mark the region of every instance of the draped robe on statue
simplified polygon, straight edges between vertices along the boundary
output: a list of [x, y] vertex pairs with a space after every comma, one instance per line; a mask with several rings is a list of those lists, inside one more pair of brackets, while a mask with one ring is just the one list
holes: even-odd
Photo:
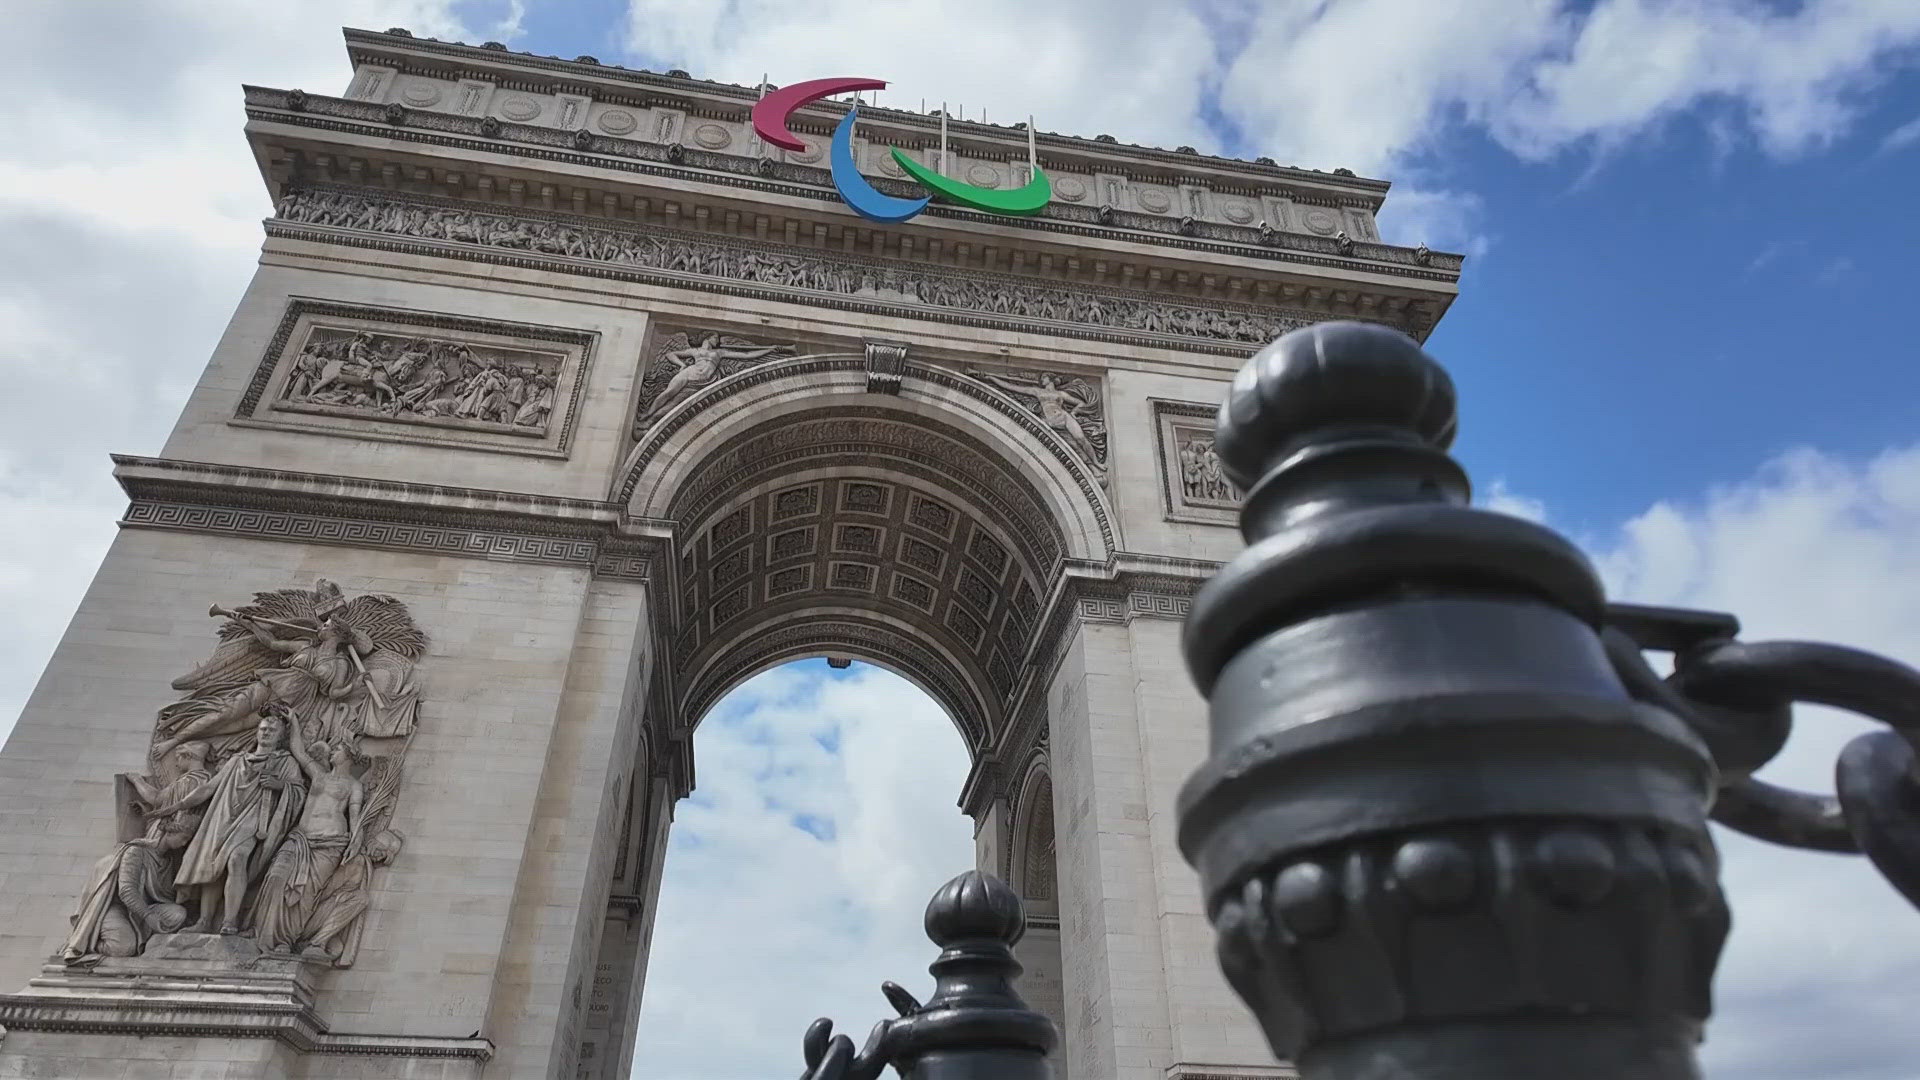
[[[198, 811], [184, 810], [160, 820], [149, 821], [146, 836], [120, 844], [113, 852], [95, 864], [72, 920], [72, 930], [60, 953], [66, 963], [84, 962], [88, 957], [125, 957], [138, 955], [156, 928], [148, 921], [155, 907], [175, 904], [175, 876], [170, 855], [181, 847], [180, 838], [202, 819]], [[158, 791], [155, 802], [165, 805], [185, 796], [210, 777], [204, 769], [189, 770]], [[174, 910], [160, 916], [165, 922], [184, 923], [184, 911]]]
[[[248, 881], [257, 880], [299, 816], [305, 793], [303, 772], [286, 750], [234, 754], [223, 763], [214, 781], [216, 785], [200, 828], [185, 853], [175, 881], [177, 886], [212, 884], [223, 880], [231, 853], [242, 847], [242, 838], [251, 837], [256, 843], [246, 869]], [[269, 778], [278, 778], [285, 784], [277, 792], [262, 782]], [[228, 921], [239, 923], [239, 913], [228, 912]]]

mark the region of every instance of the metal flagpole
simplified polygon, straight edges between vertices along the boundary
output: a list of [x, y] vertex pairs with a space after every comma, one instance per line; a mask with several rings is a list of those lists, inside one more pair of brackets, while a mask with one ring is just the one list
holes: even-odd
[[1029, 148], [1029, 183], [1038, 174], [1037, 163], [1036, 141], [1033, 117], [1030, 113], [1027, 125], [1027, 129]]

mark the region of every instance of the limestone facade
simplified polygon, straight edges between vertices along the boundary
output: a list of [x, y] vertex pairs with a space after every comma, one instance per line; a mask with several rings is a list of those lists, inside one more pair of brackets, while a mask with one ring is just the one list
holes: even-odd
[[[836, 201], [818, 152], [839, 105], [796, 114], [807, 152], [761, 147], [745, 122], [754, 89], [387, 34], [348, 31], [355, 72], [344, 96], [247, 87], [247, 133], [276, 204], [257, 271], [161, 454], [115, 461], [130, 502], [118, 536], [0, 758], [0, 1044], [0, 1076], [619, 1078], [631, 1053], [672, 806], [696, 783], [690, 736], [706, 708], [746, 675], [796, 657], [852, 655], [913, 678], [949, 711], [973, 758], [959, 807], [976, 821], [977, 859], [1028, 899], [1027, 994], [1063, 1024], [1060, 1076], [1083, 1080], [1285, 1076], [1217, 971], [1195, 879], [1175, 846], [1173, 792], [1204, 753], [1203, 706], [1180, 666], [1176, 640], [1189, 594], [1237, 545], [1230, 492], [1210, 469], [1209, 418], [1237, 364], [1276, 332], [1320, 318], [1371, 318], [1424, 338], [1453, 297], [1460, 257], [1381, 244], [1372, 224], [1387, 185], [1361, 178], [1048, 134], [1037, 140], [1057, 201], [1034, 219], [1004, 219], [939, 205], [903, 226], [870, 226]], [[415, 724], [391, 824], [405, 842], [375, 873], [352, 964], [250, 954], [222, 938], [156, 934], [134, 955], [63, 961], [77, 899], [143, 809], [115, 777], [154, 771], [157, 715], [217, 643], [207, 609], [321, 580], [401, 604], [424, 634]], [[1025, 132], [958, 123], [948, 172], [979, 184], [1024, 183]], [[938, 120], [888, 109], [863, 110], [863, 165], [885, 186], [882, 145], [927, 155]]]

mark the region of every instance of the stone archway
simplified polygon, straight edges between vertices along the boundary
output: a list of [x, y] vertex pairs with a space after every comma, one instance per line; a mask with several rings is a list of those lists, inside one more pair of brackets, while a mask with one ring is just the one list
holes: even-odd
[[[360, 1076], [368, 1054], [426, 1060], [463, 1080], [600, 1080], [622, 1074], [643, 979], [665, 831], [693, 779], [690, 731], [731, 680], [808, 653], [861, 656], [913, 678], [953, 715], [972, 758], [960, 805], [976, 825], [977, 864], [1018, 879], [1011, 848], [1039, 828], [1022, 795], [1039, 759], [1053, 793], [1066, 1071], [1103, 1080], [1261, 1080], [1284, 1075], [1210, 959], [1211, 933], [1170, 812], [1180, 780], [1205, 756], [1203, 706], [1179, 666], [1179, 622], [1198, 583], [1239, 550], [1233, 494], [1212, 466], [1211, 418], [1245, 356], [1281, 331], [1332, 316], [1373, 320], [1424, 338], [1456, 294], [1460, 257], [1375, 243], [1382, 182], [1045, 133], [1041, 147], [1061, 200], [1034, 217], [994, 219], [936, 204], [914, 221], [880, 228], [844, 213], [818, 163], [759, 153], [747, 87], [389, 33], [347, 32], [355, 73], [346, 94], [248, 87], [247, 136], [274, 205], [260, 266], [159, 457], [115, 459], [130, 502], [115, 543], [5, 749], [0, 767], [59, 824], [0, 829], [0, 861], [16, 910], [0, 937], [0, 1000], [0, 1066], [125, 1055], [126, 1039], [173, 1033], [200, 999], [128, 988], [109, 962], [46, 973], [95, 862], [138, 820], [110, 778], [146, 776], [169, 681], [206, 660], [217, 639], [199, 612], [328, 582], [403, 605], [423, 633], [417, 749], [402, 780], [405, 847], [368, 885], [365, 960], [276, 985], [277, 1005], [262, 1012], [252, 972], [218, 983], [241, 995], [177, 1060], [217, 1070], [242, 1061], [301, 1080]], [[384, 365], [389, 392], [316, 384], [314, 364]], [[1026, 152], [1031, 135], [979, 125], [968, 138], [992, 159]], [[934, 121], [896, 110], [879, 122], [903, 145], [927, 140]], [[1161, 204], [1177, 178], [1184, 219]]]
[[1105, 562], [1113, 551], [1113, 524], [1095, 473], [1045, 425], [993, 388], [944, 367], [909, 361], [877, 390], [865, 355], [831, 354], [765, 364], [717, 382], [670, 410], [636, 441], [618, 491], [636, 519], [660, 523], [672, 533], [671, 593], [654, 622], [672, 716], [655, 727], [670, 742], [681, 743], [709, 706], [745, 675], [788, 659], [838, 650], [893, 668], [922, 687], [952, 715], [974, 757], [1001, 748], [1011, 729], [1008, 709], [1027, 658], [1040, 643], [1042, 608], [1068, 562]]
[[[1106, 565], [1115, 555], [1114, 525], [1099, 475], [1057, 434], [999, 390], [942, 365], [906, 361], [890, 379], [873, 379], [871, 351], [776, 360], [737, 372], [685, 397], [639, 433], [615, 490], [631, 517], [655, 530], [664, 565], [650, 626], [655, 669], [644, 725], [667, 800], [685, 795], [695, 783], [692, 731], [726, 692], [755, 673], [792, 660], [833, 654], [875, 663], [915, 683], [943, 708], [960, 732], [976, 774], [991, 763], [1027, 761], [1044, 750], [1045, 723], [1034, 723], [1033, 657], [1052, 655], [1071, 626], [1049, 617], [1069, 566]], [[1033, 912], [1037, 998], [1061, 1021], [1058, 902], [1051, 888]], [[642, 998], [649, 928], [623, 924], [608, 998], [620, 1001], [630, 1032]], [[655, 890], [671, 817], [670, 804], [641, 823], [629, 806], [628, 830], [645, 829], [634, 862], [652, 868]], [[1005, 794], [965, 807], [981, 830], [1005, 829]], [[609, 1024], [602, 1060], [618, 1060], [626, 1040]], [[1043, 779], [1019, 797], [1027, 810], [1049, 789]], [[983, 868], [1005, 875], [1007, 869], [983, 852]]]

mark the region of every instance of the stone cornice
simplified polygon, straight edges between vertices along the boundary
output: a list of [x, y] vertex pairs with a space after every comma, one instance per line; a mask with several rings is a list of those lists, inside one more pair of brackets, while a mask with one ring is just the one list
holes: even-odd
[[[796, 247], [644, 227], [616, 221], [419, 196], [399, 197], [357, 189], [325, 188], [316, 191], [385, 206], [465, 213], [502, 221], [545, 223], [560, 241], [574, 240], [584, 252], [589, 241], [634, 241], [635, 259], [618, 261], [476, 240], [455, 241], [414, 235], [409, 223], [378, 220], [366, 228], [306, 222], [302, 203], [314, 192], [295, 192], [281, 202], [294, 219], [272, 218], [264, 225], [269, 236], [700, 289], [753, 298], [967, 325], [1244, 357], [1285, 331], [1335, 316], [1248, 304], [1095, 286], [1080, 282], [1066, 284]], [[769, 279], [779, 274], [767, 261], [780, 259], [805, 274], [833, 282], [832, 287], [812, 288]], [[916, 293], [885, 296], [866, 281], [890, 274]], [[751, 278], [743, 269], [712, 273], [676, 268], [679, 263], [765, 268], [766, 275]], [[1373, 316], [1359, 316], [1422, 337], [1431, 324]], [[1120, 321], [1123, 317], [1194, 329], [1193, 334], [1138, 328]], [[954, 294], [953, 303], [928, 302], [916, 296]], [[1110, 311], [1106, 319], [1070, 316]]]
[[[346, 27], [343, 32], [350, 58], [356, 63], [376, 63], [411, 72], [431, 71], [434, 60], [468, 76], [490, 76], [504, 85], [514, 71], [550, 84], [541, 88], [585, 94], [626, 89], [636, 102], [669, 97], [698, 110], [704, 97], [709, 108], [749, 109], [758, 96], [755, 88], [695, 78], [683, 73], [659, 73], [593, 61], [576, 60]], [[1036, 144], [1056, 153], [1074, 154], [1123, 166], [1130, 161], [1178, 171], [1203, 169], [1264, 187], [1344, 192], [1376, 209], [1391, 186], [1387, 180], [1224, 157], [1052, 132], [1036, 132]], [[949, 137], [1016, 144], [1024, 157], [1025, 131], [1008, 126], [949, 119]], [[933, 137], [940, 127], [937, 116], [873, 105], [862, 105], [862, 117], [888, 125], [921, 129]], [[826, 131], [831, 122], [807, 123], [808, 110], [800, 112], [793, 129]]]
[[173, 1001], [157, 996], [151, 985], [127, 989], [125, 996], [90, 998], [41, 996], [30, 993], [0, 995], [0, 1030], [94, 1033], [131, 1037], [273, 1038], [304, 1054], [343, 1054], [418, 1058], [463, 1059], [485, 1062], [493, 1057], [495, 1046], [487, 1037], [455, 1038], [390, 1034], [332, 1033], [310, 1008], [253, 1003], [247, 1005]]
[[[828, 169], [594, 133], [305, 94], [295, 109], [293, 91], [245, 86], [249, 119], [314, 129], [535, 159], [556, 164], [639, 173], [671, 181], [692, 181], [813, 200], [824, 210], [839, 207]], [[1209, 221], [1184, 228], [1177, 218], [1056, 202], [1032, 217], [1005, 218], [942, 203], [929, 206], [923, 218], [978, 222], [1039, 234], [1090, 238], [1097, 244], [1127, 241], [1340, 272], [1369, 272], [1405, 278], [1412, 289], [1457, 282], [1464, 256], [1366, 241], [1343, 243], [1336, 238], [1296, 232], [1261, 233], [1258, 228]], [[918, 190], [904, 181], [874, 176], [875, 186], [900, 195]]]
[[601, 577], [649, 581], [662, 560], [664, 537], [626, 523], [618, 505], [603, 502], [115, 454], [115, 476], [132, 501], [121, 526], [235, 535], [258, 539], [365, 547], [586, 568]]

